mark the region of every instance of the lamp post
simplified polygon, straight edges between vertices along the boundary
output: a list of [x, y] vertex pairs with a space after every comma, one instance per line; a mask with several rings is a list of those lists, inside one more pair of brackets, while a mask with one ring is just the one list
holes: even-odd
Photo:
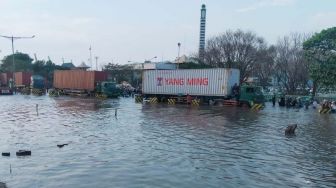
[[95, 56], [96, 64], [96, 69], [98, 72], [98, 56]]
[[89, 49], [90, 53], [90, 65], [92, 70], [93, 70], [92, 63], [92, 51], [91, 44]]
[[157, 56], [155, 56], [150, 59], [148, 60], [145, 60], [145, 62], [152, 62], [150, 61], [157, 58]]
[[178, 46], [178, 51], [177, 64], [177, 69], [179, 69], [179, 65], [180, 51], [181, 44], [179, 41]]
[[14, 49], [14, 40], [21, 39], [31, 39], [35, 37], [35, 35], [34, 35], [30, 37], [22, 37], [6, 36], [0, 35], [0, 37], [6, 38], [11, 40], [12, 46], [12, 55], [13, 71], [12, 69], [13, 75], [13, 87], [15, 84], [15, 73], [14, 75], [15, 69], [15, 64]]

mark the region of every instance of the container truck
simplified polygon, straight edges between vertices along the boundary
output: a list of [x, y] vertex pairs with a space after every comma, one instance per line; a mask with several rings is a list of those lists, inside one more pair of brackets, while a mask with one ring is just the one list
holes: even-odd
[[30, 87], [36, 89], [44, 89], [46, 88], [45, 83], [45, 78], [43, 76], [37, 75], [32, 75], [31, 78], [30, 83]]
[[108, 81], [108, 72], [98, 71], [74, 70], [58, 70], [54, 72], [53, 88], [55, 92], [60, 93], [66, 95], [76, 95], [93, 96], [110, 97], [108, 98], [117, 97], [120, 95], [120, 90], [116, 86], [115, 82]]
[[[240, 71], [237, 69], [214, 68], [212, 69], [190, 69], [168, 70], [146, 70], [143, 72], [142, 97], [151, 101], [154, 97], [157, 101], [166, 102], [172, 101], [175, 102], [184, 102], [189, 103], [188, 99], [197, 99], [198, 103], [212, 103], [219, 102], [226, 104], [245, 106], [251, 106], [254, 104], [259, 104], [264, 102], [264, 97], [261, 92], [261, 88], [253, 85], [245, 85], [239, 86]], [[235, 83], [238, 88], [237, 94], [232, 93]]]
[[46, 80], [43, 76], [39, 75], [32, 75], [30, 79], [30, 88], [29, 88], [31, 93], [37, 95], [44, 95], [46, 92], [47, 87], [46, 86]]
[[16, 72], [15, 74], [14, 72], [15, 85], [15, 89], [16, 87], [17, 91], [23, 94], [30, 94], [41, 95], [45, 94], [45, 88], [46, 90], [45, 83], [45, 78], [39, 75], [33, 75], [32, 73], [28, 72]]

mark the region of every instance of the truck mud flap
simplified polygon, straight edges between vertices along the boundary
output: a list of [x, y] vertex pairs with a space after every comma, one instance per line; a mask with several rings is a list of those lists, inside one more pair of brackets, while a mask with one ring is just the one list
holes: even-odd
[[195, 106], [199, 106], [201, 101], [200, 99], [193, 99], [192, 101], [192, 105]]
[[152, 97], [154, 98], [150, 98], [149, 101], [150, 104], [157, 104], [158, 102], [158, 98], [156, 97]]
[[143, 97], [140, 95], [135, 95], [135, 103], [142, 103], [143, 101]]
[[253, 110], [258, 111], [263, 109], [264, 108], [263, 104], [255, 104], [251, 105], [251, 110]]

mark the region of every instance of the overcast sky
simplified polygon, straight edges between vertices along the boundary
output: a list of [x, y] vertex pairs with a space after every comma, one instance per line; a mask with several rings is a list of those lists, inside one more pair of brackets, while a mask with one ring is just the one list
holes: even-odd
[[[28, 36], [37, 35], [34, 39], [19, 40], [15, 41], [15, 50], [30, 54], [32, 58], [36, 52], [38, 59], [47, 59], [49, 55], [51, 60], [57, 64], [61, 64], [63, 58], [67, 61], [73, 60], [74, 64], [78, 65], [83, 61], [87, 62], [89, 57], [89, 48], [91, 44], [93, 57], [98, 56], [101, 64], [113, 61], [115, 63], [124, 64], [129, 61], [142, 62], [155, 56], [160, 60], [174, 60], [178, 54], [177, 43], [182, 42], [181, 53], [189, 55], [198, 51], [200, 8], [204, 2], [207, 7], [207, 23], [206, 38], [210, 37], [230, 29], [234, 30], [239, 28], [245, 30], [251, 30], [263, 37], [271, 44], [276, 42], [278, 37], [286, 35], [292, 32], [316, 32], [336, 25], [336, 0], [0, 0], [0, 35]], [[11, 53], [11, 44], [9, 40], [0, 37], [0, 58]]]

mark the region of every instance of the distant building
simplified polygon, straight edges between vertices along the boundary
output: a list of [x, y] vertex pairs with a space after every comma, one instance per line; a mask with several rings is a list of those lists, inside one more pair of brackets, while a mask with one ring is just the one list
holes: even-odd
[[156, 69], [161, 70], [172, 70], [176, 69], [176, 64], [168, 61], [158, 62], [153, 62], [147, 61], [144, 63], [139, 63], [127, 64], [130, 66], [135, 70], [152, 70]]
[[206, 23], [206, 6], [207, 5], [203, 4], [201, 10], [200, 27], [200, 31], [199, 48], [199, 58], [202, 62], [204, 60], [205, 46], [205, 39]]
[[128, 65], [134, 69], [135, 70], [142, 70], [143, 68], [143, 64], [145, 63], [133, 63], [131, 64], [126, 64]]
[[80, 65], [73, 69], [76, 69], [79, 70], [77, 69], [82, 70], [86, 70], [90, 68], [90, 67], [83, 62], [80, 64]]
[[176, 59], [174, 62], [174, 63], [179, 64], [188, 63], [189, 59], [186, 55], [183, 55], [177, 58]]
[[72, 69], [76, 68], [74, 64], [71, 62], [67, 63], [64, 63], [60, 66], [67, 69]]
[[175, 59], [174, 63], [179, 64], [190, 63], [199, 64], [199, 60], [196, 58], [192, 57], [188, 57], [185, 55], [180, 56], [182, 57], [176, 58], [176, 61]]

